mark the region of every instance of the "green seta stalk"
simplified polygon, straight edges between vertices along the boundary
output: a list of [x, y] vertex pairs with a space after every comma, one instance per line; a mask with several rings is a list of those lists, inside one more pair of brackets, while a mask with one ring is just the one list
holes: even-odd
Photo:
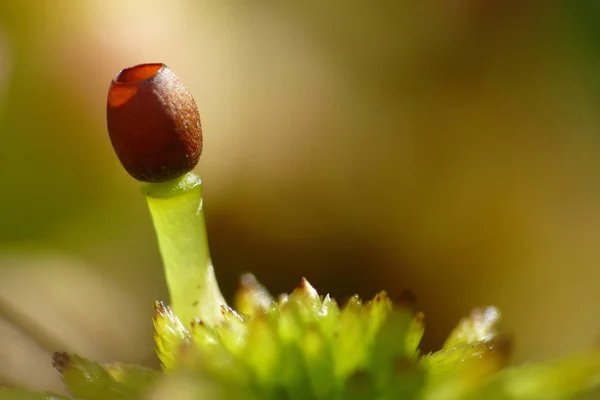
[[153, 222], [165, 271], [166, 280], [171, 300], [171, 307], [176, 315], [187, 325], [195, 318], [201, 318], [205, 324], [212, 325], [222, 319], [221, 305], [227, 305], [218, 286], [211, 259], [207, 238], [203, 208], [202, 185], [201, 178], [191, 172], [182, 177], [163, 183], [147, 183], [143, 187]]

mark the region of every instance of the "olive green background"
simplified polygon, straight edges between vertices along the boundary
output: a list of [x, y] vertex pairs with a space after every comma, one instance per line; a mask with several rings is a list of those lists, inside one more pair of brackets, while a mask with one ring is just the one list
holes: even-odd
[[507, 330], [514, 335], [517, 361], [546, 359], [592, 347], [600, 336], [600, 246], [600, 151], [599, 6], [592, 0], [451, 1], [229, 0], [179, 1], [129, 0], [0, 0], [0, 379], [0, 384], [27, 385], [46, 389], [60, 387], [48, 353], [64, 349], [102, 360], [157, 365], [152, 348], [152, 301], [168, 298], [154, 235], [139, 183], [127, 176], [110, 147], [105, 124], [106, 94], [110, 80], [122, 68], [142, 62], [164, 62], [180, 76], [194, 94], [204, 123], [204, 154], [197, 169], [204, 181], [205, 209], [214, 264], [224, 292], [230, 299], [240, 273], [250, 270], [275, 293], [291, 290], [303, 275], [321, 292], [343, 299], [356, 292], [367, 298], [384, 288], [396, 299], [408, 288], [427, 317], [426, 349], [436, 348], [459, 318], [476, 306], [494, 304], [503, 310]]

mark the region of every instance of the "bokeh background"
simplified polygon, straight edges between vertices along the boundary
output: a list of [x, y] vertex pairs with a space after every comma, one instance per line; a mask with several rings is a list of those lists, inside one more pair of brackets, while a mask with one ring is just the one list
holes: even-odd
[[397, 298], [408, 288], [427, 317], [426, 349], [435, 349], [454, 325], [475, 306], [494, 304], [503, 311], [506, 328], [515, 338], [515, 361], [543, 360], [589, 348], [600, 339], [600, 78], [600, 3], [594, 0], [397, 0], [393, 1], [327, 0], [127, 0], [0, 0], [0, 384], [60, 390], [60, 382], [50, 363], [51, 351], [67, 350], [105, 361], [133, 362], [157, 367], [152, 347], [152, 301], [167, 298], [159, 256], [140, 184], [125, 174], [111, 148], [105, 126], [105, 102], [109, 82], [120, 69], [141, 62], [166, 62], [192, 90], [203, 118], [204, 152], [198, 170], [204, 181], [206, 215], [214, 264], [224, 292], [231, 298], [241, 272], [252, 271], [274, 294], [290, 291], [303, 275], [320, 291], [342, 299], [356, 293], [368, 298], [383, 288]]

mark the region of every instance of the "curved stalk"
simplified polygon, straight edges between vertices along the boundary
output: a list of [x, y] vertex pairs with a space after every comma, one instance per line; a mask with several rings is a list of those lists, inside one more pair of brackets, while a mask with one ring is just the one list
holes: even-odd
[[210, 256], [203, 210], [202, 185], [200, 177], [191, 172], [179, 178], [163, 183], [148, 183], [143, 187], [154, 225], [165, 270], [166, 280], [171, 300], [171, 308], [187, 327], [195, 317], [211, 325], [222, 319], [220, 305], [227, 305], [218, 286]]

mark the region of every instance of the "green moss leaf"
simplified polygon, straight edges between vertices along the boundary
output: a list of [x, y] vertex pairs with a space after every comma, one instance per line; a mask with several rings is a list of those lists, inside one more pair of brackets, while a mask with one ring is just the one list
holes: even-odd
[[248, 317], [252, 317], [258, 314], [266, 312], [274, 305], [275, 301], [269, 293], [256, 279], [252, 274], [244, 274], [241, 279], [241, 288], [237, 291], [234, 302], [236, 310], [241, 314]]
[[436, 380], [447, 378], [448, 374], [455, 374], [463, 368], [478, 368], [483, 369], [489, 367], [493, 370], [501, 368], [507, 364], [510, 351], [510, 342], [507, 337], [500, 333], [499, 325], [500, 319], [500, 312], [492, 306], [486, 308], [473, 310], [471, 316], [462, 320], [458, 326], [452, 332], [440, 351], [424, 356], [420, 362], [429, 369], [430, 379]]
[[85, 400], [103, 400], [108, 398], [115, 400], [128, 400], [136, 398], [135, 392], [126, 386], [120, 383], [102, 366], [96, 362], [88, 360], [78, 356], [65, 353], [55, 353], [53, 359], [55, 368], [62, 374], [62, 378], [70, 392], [76, 397]]
[[189, 345], [191, 337], [190, 333], [183, 325], [179, 319], [168, 306], [161, 302], [156, 302], [154, 307], [155, 311], [155, 315], [153, 318], [154, 327], [155, 331], [154, 335], [156, 346], [156, 351], [162, 366], [167, 371], [175, 368], [178, 362], [182, 362], [180, 355], [184, 348]]

